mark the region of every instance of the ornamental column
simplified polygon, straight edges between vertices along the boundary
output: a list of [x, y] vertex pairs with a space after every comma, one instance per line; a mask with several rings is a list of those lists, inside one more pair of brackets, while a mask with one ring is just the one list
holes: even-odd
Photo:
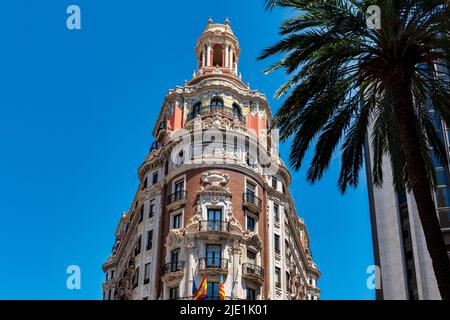
[[226, 45], [225, 52], [225, 68], [228, 68], [229, 64], [229, 47], [230, 46]]
[[205, 48], [202, 50], [202, 68], [206, 67], [205, 66], [206, 55]]
[[211, 45], [208, 44], [207, 49], [207, 62], [206, 66], [210, 66], [211, 50]]

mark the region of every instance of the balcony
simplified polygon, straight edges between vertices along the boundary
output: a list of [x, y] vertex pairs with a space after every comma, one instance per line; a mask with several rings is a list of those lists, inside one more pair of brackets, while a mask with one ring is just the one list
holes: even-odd
[[229, 259], [221, 258], [214, 258], [210, 257], [212, 258], [201, 258], [199, 259], [198, 270], [199, 274], [205, 274], [205, 273], [211, 276], [218, 276], [221, 274], [228, 274], [228, 271]]
[[262, 208], [262, 200], [252, 193], [244, 193], [243, 196], [243, 206], [247, 208], [250, 211], [254, 213], [258, 214], [261, 212]]
[[201, 220], [199, 224], [199, 231], [204, 232], [229, 232], [229, 223], [228, 221], [216, 220]]
[[257, 282], [257, 283], [262, 284], [264, 281], [264, 269], [261, 267], [257, 265], [250, 263], [244, 263], [242, 266], [242, 275], [245, 279]]
[[184, 274], [184, 270], [185, 264], [183, 261], [178, 261], [174, 262], [171, 262], [166, 264], [162, 266], [161, 271], [161, 279], [166, 283], [173, 283], [179, 281], [183, 278]]
[[236, 119], [240, 121], [241, 123], [245, 125], [246, 123], [246, 118], [242, 114], [238, 112], [234, 112], [233, 109], [226, 107], [212, 107], [206, 106], [208, 107], [203, 107], [199, 110], [192, 112], [187, 115], [186, 121], [189, 121], [193, 119], [198, 115], [202, 117], [204, 117], [218, 113], [222, 114], [222, 115], [232, 119]]
[[186, 190], [179, 190], [169, 195], [167, 201], [167, 207], [169, 211], [171, 211], [177, 209], [186, 204], [187, 201], [186, 198], [187, 193]]

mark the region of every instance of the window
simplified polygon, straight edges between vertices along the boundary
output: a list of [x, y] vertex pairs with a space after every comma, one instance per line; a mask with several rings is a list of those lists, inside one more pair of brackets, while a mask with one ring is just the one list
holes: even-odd
[[441, 169], [439, 169], [435, 171], [436, 173], [436, 185], [440, 186], [444, 185], [448, 185], [450, 184], [449, 179], [449, 174], [447, 170]]
[[149, 207], [149, 218], [153, 217], [155, 212], [155, 199], [151, 199], [153, 200], [150, 200]]
[[275, 252], [278, 254], [280, 254], [280, 236], [275, 234], [274, 237], [274, 242]]
[[290, 276], [289, 272], [286, 272], [286, 289], [288, 292], [292, 292], [291, 276]]
[[443, 208], [450, 207], [450, 188], [446, 186], [442, 187], [437, 187], [435, 191], [435, 193], [437, 205], [438, 208]]
[[286, 259], [290, 260], [290, 251], [289, 244], [287, 240], [285, 240], [285, 255]]
[[140, 224], [143, 220], [144, 212], [144, 206], [143, 204], [140, 208], [139, 213], [139, 222]]
[[206, 267], [215, 267], [217, 268], [221, 266], [221, 254], [222, 250], [221, 245], [207, 245], [206, 248]]
[[179, 288], [177, 287], [172, 287], [174, 288], [169, 288], [169, 299], [178, 299], [179, 297]]
[[235, 136], [233, 140], [234, 148], [234, 152], [237, 153], [239, 152], [238, 143], [238, 138], [236, 137]]
[[278, 186], [278, 181], [276, 177], [272, 177], [272, 182], [271, 180], [272, 184], [272, 189], [273, 187], [276, 191]]
[[256, 193], [256, 185], [252, 183], [247, 181], [246, 188], [246, 198], [245, 200], [250, 203], [256, 203], [255, 199]]
[[152, 182], [152, 184], [156, 184], [158, 182], [159, 176], [158, 172], [157, 171], [153, 173]]
[[241, 116], [241, 108], [237, 105], [239, 104], [234, 103], [232, 107], [234, 116], [238, 118], [242, 117]]
[[108, 293], [108, 300], [112, 300], [112, 290], [109, 290]]
[[246, 299], [249, 300], [256, 300], [256, 291], [254, 289], [248, 288], [246, 290]]
[[192, 113], [193, 117], [197, 116], [198, 115], [201, 113], [201, 103], [199, 102], [195, 104], [192, 109]]
[[177, 229], [181, 228], [182, 224], [182, 214], [180, 213], [173, 216], [172, 226], [172, 229]]
[[145, 264], [144, 273], [144, 284], [148, 284], [150, 280], [150, 263], [146, 263], [148, 264]]
[[178, 249], [171, 251], [170, 256], [170, 262], [171, 266], [170, 271], [173, 272], [177, 271], [178, 267], [179, 255], [180, 250]]
[[246, 229], [254, 232], [255, 230], [255, 219], [251, 216], [248, 214], [246, 216], [247, 227]]
[[134, 273], [132, 281], [133, 285], [133, 289], [137, 287], [138, 286], [139, 276], [139, 268], [140, 267], [136, 268], [135, 273]]
[[247, 182], [246, 190], [247, 194], [250, 194], [255, 195], [256, 191], [256, 185], [250, 182]]
[[223, 103], [222, 99], [218, 98], [213, 98], [210, 103], [210, 108], [211, 110], [218, 109], [223, 109], [224, 106]]
[[281, 271], [279, 267], [275, 267], [275, 286], [279, 288], [281, 287]]
[[256, 265], [256, 253], [251, 251], [247, 251], [247, 263], [254, 265]]
[[174, 197], [173, 201], [176, 201], [184, 199], [184, 180], [181, 180], [176, 182], [174, 188], [175, 188], [174, 193]]
[[141, 250], [141, 240], [142, 236], [140, 235], [139, 235], [135, 249], [135, 256], [139, 254], [140, 254]]
[[144, 180], [143, 185], [143, 189], [147, 188], [148, 186], [148, 178], [147, 176]]
[[217, 282], [208, 282], [207, 293], [207, 300], [218, 300], [219, 292], [219, 283]]
[[208, 208], [207, 214], [208, 224], [208, 230], [212, 230], [219, 231], [221, 230], [222, 218], [222, 209], [220, 208]]
[[279, 222], [280, 221], [279, 206], [278, 204], [274, 203], [274, 218], [276, 222]]
[[152, 249], [152, 245], [153, 241], [152, 242], [153, 234], [153, 230], [149, 230], [147, 233], [147, 240], [146, 249], [148, 250]]
[[213, 46], [213, 64], [212, 62], [213, 67], [223, 67], [223, 49], [222, 45], [218, 44], [217, 44]]
[[114, 270], [111, 271], [111, 275], [110, 279], [114, 279]]

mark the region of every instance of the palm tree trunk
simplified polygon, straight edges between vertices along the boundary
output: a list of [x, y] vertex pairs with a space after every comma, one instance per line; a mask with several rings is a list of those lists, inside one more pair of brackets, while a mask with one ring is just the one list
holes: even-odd
[[440, 227], [434, 202], [432, 196], [432, 188], [429, 183], [425, 162], [421, 152], [421, 148], [417, 142], [419, 140], [418, 129], [416, 125], [417, 120], [413, 107], [413, 101], [411, 89], [411, 81], [410, 77], [400, 74], [391, 88], [394, 99], [394, 103], [396, 123], [399, 131], [399, 138], [403, 147], [403, 152], [406, 162], [406, 168], [412, 190], [417, 206], [420, 219], [423, 229], [427, 246], [431, 259], [439, 290], [443, 300], [450, 300], [450, 262], [444, 242]]

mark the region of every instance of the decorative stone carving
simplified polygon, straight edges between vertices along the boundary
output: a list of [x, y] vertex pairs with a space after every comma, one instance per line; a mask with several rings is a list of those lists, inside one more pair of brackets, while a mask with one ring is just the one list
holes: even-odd
[[179, 229], [174, 229], [170, 230], [168, 235], [166, 239], [166, 243], [165, 245], [167, 249], [171, 250], [180, 246], [183, 241], [185, 237], [185, 230], [186, 229], [183, 228]]
[[220, 187], [220, 186], [224, 187], [229, 181], [229, 175], [227, 174], [222, 173], [218, 171], [212, 171], [202, 174], [201, 181], [203, 185], [209, 185], [213, 187]]
[[200, 222], [202, 217], [201, 203], [200, 205], [199, 200], [197, 203], [196, 212], [189, 220], [186, 226], [186, 232], [189, 233], [194, 233], [198, 231], [200, 226]]
[[247, 245], [248, 246], [254, 249], [254, 250], [261, 251], [262, 246], [262, 242], [259, 236], [255, 233], [248, 230], [245, 230], [243, 234], [243, 238]]

